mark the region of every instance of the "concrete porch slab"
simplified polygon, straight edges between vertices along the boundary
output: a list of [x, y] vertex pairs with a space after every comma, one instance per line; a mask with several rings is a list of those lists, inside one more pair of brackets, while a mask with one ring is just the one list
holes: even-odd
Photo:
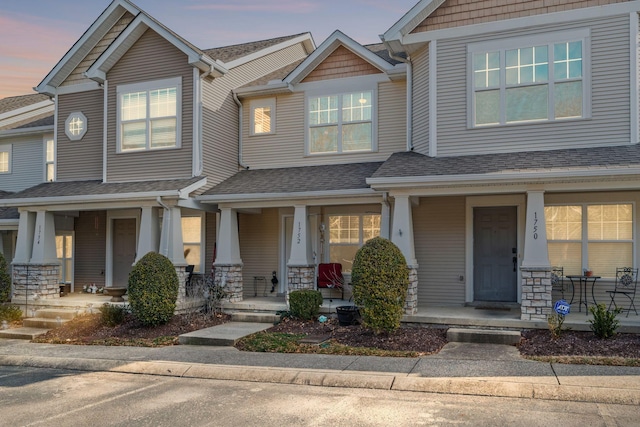
[[237, 322], [230, 322], [224, 324], [184, 334], [179, 336], [179, 343], [185, 345], [225, 346], [232, 346], [240, 339], [248, 335], [268, 329], [273, 324], [261, 323]]

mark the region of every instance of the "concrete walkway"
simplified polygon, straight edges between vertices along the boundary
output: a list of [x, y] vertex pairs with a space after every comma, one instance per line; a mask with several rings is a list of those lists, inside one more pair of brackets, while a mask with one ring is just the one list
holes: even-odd
[[448, 343], [439, 354], [417, 358], [405, 358], [240, 352], [232, 347], [185, 345], [157, 348], [85, 346], [38, 344], [12, 339], [0, 339], [0, 365], [66, 369], [84, 371], [100, 371], [185, 377], [339, 387], [367, 388], [423, 392], [608, 403], [617, 404], [640, 405], [640, 368], [579, 365], [550, 364], [522, 359], [515, 347], [508, 345]]

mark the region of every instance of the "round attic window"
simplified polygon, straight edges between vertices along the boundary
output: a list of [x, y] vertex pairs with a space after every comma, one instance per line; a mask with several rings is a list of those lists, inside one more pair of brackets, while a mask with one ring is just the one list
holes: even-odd
[[81, 112], [72, 112], [66, 120], [65, 125], [65, 132], [68, 138], [73, 141], [81, 140], [85, 134], [87, 130], [87, 119], [85, 115]]

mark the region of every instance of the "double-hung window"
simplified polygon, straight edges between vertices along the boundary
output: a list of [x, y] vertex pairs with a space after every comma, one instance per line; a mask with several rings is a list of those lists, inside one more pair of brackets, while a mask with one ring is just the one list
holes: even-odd
[[470, 127], [476, 127], [522, 123], [536, 121], [552, 121], [587, 117], [588, 85], [586, 79], [586, 53], [588, 45], [588, 31], [571, 31], [559, 33], [551, 33], [530, 38], [496, 42], [480, 42], [468, 46], [469, 56], [472, 67], [470, 75], [471, 108]]
[[45, 182], [51, 182], [55, 180], [55, 143], [54, 139], [47, 138], [45, 141]]
[[588, 269], [600, 276], [607, 277], [614, 277], [616, 267], [633, 266], [633, 248], [634, 244], [633, 231], [633, 204], [589, 204], [581, 205], [545, 206], [545, 214], [549, 255], [550, 261], [553, 266], [564, 266], [564, 274], [581, 274], [583, 270]]
[[318, 96], [312, 96], [308, 98], [308, 154], [342, 153], [374, 150], [374, 127], [373, 120], [374, 114], [373, 107], [374, 91], [358, 91], [347, 93]]
[[250, 118], [250, 125], [251, 135], [268, 134], [275, 133], [275, 122], [276, 102], [275, 98], [268, 98], [270, 99], [253, 100], [250, 104], [251, 115]]
[[329, 215], [329, 258], [331, 263], [340, 263], [344, 272], [348, 273], [351, 272], [353, 261], [357, 251], [367, 240], [380, 235], [380, 224], [381, 216], [378, 214], [352, 214], [348, 215]]
[[11, 173], [11, 168], [12, 146], [10, 143], [5, 145], [0, 145], [0, 173]]
[[118, 86], [117, 90], [118, 98], [118, 151], [123, 152], [175, 148], [180, 146], [181, 124], [181, 78], [176, 78], [144, 83]]

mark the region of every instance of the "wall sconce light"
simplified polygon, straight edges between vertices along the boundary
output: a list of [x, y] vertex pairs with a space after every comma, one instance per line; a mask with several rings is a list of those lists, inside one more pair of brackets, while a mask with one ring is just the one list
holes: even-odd
[[398, 232], [401, 237], [403, 234], [402, 229], [399, 229]]

